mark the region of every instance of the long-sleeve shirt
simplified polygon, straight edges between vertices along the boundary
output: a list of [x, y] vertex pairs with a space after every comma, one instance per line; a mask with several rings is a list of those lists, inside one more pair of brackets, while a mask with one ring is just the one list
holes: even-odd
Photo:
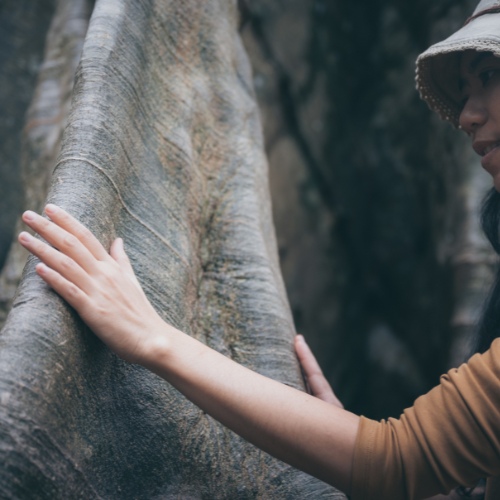
[[442, 376], [438, 386], [416, 400], [414, 406], [405, 410], [401, 418], [378, 422], [362, 417], [357, 437], [353, 463], [351, 498], [355, 500], [410, 500], [423, 499], [439, 493], [447, 493], [458, 485], [473, 486], [482, 478], [488, 478], [486, 500], [500, 500], [500, 481], [493, 478], [500, 475], [500, 339], [496, 339], [486, 353], [475, 355], [466, 363]]

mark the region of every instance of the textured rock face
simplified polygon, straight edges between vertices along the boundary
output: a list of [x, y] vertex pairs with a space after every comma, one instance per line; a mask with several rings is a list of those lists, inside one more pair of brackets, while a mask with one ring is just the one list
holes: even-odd
[[[91, 16], [74, 87], [54, 86], [71, 90], [70, 115], [61, 108], [63, 134], [50, 183], [49, 201], [59, 204], [85, 223], [106, 246], [118, 235], [123, 237], [134, 267], [149, 299], [166, 320], [244, 365], [299, 389], [303, 385], [292, 347], [294, 329], [279, 269], [269, 198], [266, 160], [263, 152], [262, 133], [247, 59], [237, 32], [238, 11], [233, 1], [97, 0]], [[269, 457], [219, 425], [160, 379], [141, 368], [121, 361], [103, 346], [64, 303], [35, 276], [33, 259], [29, 259], [15, 301], [0, 337], [0, 494], [1, 498], [232, 498], [344, 498], [332, 488]], [[58, 4], [61, 25], [76, 24], [90, 14], [90, 6], [77, 0]]]

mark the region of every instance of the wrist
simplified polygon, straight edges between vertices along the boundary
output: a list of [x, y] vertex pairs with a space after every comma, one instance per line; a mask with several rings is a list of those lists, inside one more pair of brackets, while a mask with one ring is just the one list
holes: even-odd
[[175, 337], [182, 333], [159, 318], [159, 320], [152, 329], [147, 332], [147, 336], [142, 348], [140, 358], [137, 363], [156, 373], [163, 370], [167, 359], [172, 348], [175, 343]]

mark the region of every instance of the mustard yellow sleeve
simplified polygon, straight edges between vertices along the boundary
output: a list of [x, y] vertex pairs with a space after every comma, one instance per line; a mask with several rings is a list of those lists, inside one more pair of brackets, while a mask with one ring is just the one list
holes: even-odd
[[440, 384], [425, 395], [417, 399], [413, 407], [405, 410], [401, 418], [378, 422], [362, 417], [356, 441], [353, 464], [351, 500], [410, 500], [426, 498], [438, 493], [447, 493], [458, 485], [473, 486], [480, 478], [500, 475], [500, 339], [496, 339], [486, 354], [473, 356], [467, 363], [441, 377]]

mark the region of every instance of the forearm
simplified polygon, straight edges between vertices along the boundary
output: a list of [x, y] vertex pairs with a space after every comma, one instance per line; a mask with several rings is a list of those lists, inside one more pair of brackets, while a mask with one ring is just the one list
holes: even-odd
[[164, 341], [154, 349], [149, 357], [143, 364], [173, 385], [197, 405], [222, 423], [249, 441], [278, 458], [327, 482], [346, 492], [350, 490], [351, 465], [359, 418], [351, 413], [249, 370], [184, 334], [165, 325]]

